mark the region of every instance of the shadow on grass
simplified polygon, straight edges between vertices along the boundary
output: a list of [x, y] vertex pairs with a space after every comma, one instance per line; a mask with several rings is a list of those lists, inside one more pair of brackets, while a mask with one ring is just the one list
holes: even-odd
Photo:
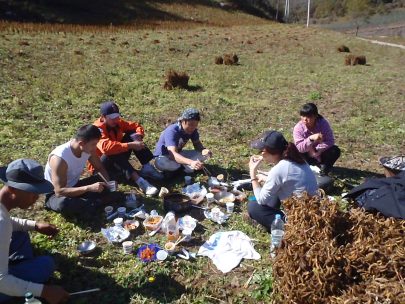
[[202, 91], [202, 87], [198, 85], [194, 86], [188, 86], [186, 90], [191, 92]]

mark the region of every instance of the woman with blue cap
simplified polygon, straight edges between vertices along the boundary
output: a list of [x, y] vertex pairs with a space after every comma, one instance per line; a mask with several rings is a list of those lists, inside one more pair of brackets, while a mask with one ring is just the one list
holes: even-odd
[[[284, 215], [280, 209], [281, 201], [295, 194], [299, 194], [306, 190], [310, 195], [314, 195], [318, 189], [316, 178], [308, 165], [293, 143], [288, 143], [281, 133], [273, 130], [264, 132], [259, 139], [251, 143], [251, 147], [259, 151], [263, 158], [258, 161], [252, 156], [249, 163], [250, 173], [254, 195], [257, 201], [251, 201], [247, 208], [248, 213], [243, 214], [245, 220], [250, 224], [257, 225], [257, 223], [261, 224], [269, 231], [276, 214]], [[266, 163], [275, 165], [266, 176], [262, 174], [257, 174], [257, 170], [262, 161]], [[264, 182], [262, 187], [260, 182]]]

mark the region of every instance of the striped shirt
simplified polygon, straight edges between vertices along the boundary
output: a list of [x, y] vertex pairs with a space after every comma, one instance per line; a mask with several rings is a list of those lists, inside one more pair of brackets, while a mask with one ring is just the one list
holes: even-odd
[[[335, 141], [334, 137], [333, 132], [327, 120], [323, 118], [316, 121], [314, 130], [310, 131], [303, 123], [302, 121], [298, 122], [294, 128], [293, 133], [295, 144], [300, 153], [304, 153], [309, 151], [311, 146], [315, 148], [317, 152], [322, 152], [328, 149], [334, 145]], [[316, 141], [311, 142], [309, 138], [312, 134], [316, 134], [320, 132], [323, 136], [323, 143]]]

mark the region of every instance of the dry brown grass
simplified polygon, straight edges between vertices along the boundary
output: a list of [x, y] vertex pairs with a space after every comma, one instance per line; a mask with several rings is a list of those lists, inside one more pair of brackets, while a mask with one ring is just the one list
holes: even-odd
[[99, 52], [102, 54], [105, 54], [109, 52], [109, 50], [107, 49], [103, 49]]
[[342, 52], [350, 52], [350, 50], [347, 46], [343, 45], [339, 46], [337, 49], [337, 51]]
[[21, 46], [29, 46], [28, 40], [27, 42], [25, 39], [22, 39], [17, 43]]
[[151, 42], [153, 44], [158, 44], [160, 41], [156, 39]]
[[76, 55], [84, 55], [84, 53], [83, 52], [79, 50], [75, 50], [74, 53]]
[[355, 66], [356, 65], [366, 65], [366, 57], [363, 55], [346, 55], [345, 57], [344, 64], [347, 65]]
[[139, 53], [139, 51], [135, 48], [134, 48], [130, 51], [134, 54]]
[[223, 64], [223, 58], [220, 56], [219, 56], [215, 58], [215, 64]]
[[243, 43], [245, 44], [253, 44], [253, 42], [249, 40], [248, 40]]
[[119, 44], [121, 45], [129, 45], [129, 42], [128, 41], [124, 41]]
[[166, 74], [164, 81], [163, 88], [167, 90], [171, 90], [174, 88], [178, 87], [182, 88], [187, 89], [188, 87], [189, 76], [184, 72], [180, 72], [178, 73], [173, 70], [169, 70]]

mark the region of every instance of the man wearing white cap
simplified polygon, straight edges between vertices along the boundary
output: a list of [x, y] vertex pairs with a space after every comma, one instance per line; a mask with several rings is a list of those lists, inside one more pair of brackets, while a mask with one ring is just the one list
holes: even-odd
[[62, 287], [44, 284], [54, 272], [55, 264], [51, 256], [42, 256], [34, 258], [28, 231], [35, 231], [47, 235], [51, 238], [57, 235], [59, 230], [55, 225], [17, 218], [10, 216], [10, 210], [15, 208], [28, 209], [38, 200], [40, 194], [51, 192], [53, 188], [52, 184], [44, 179], [44, 169], [38, 162], [27, 159], [19, 159], [12, 162], [6, 167], [0, 167], [0, 178], [4, 186], [0, 191], [0, 304], [13, 297], [23, 297], [27, 292], [31, 292], [34, 296], [45, 298], [50, 304], [65, 303], [70, 295]]

